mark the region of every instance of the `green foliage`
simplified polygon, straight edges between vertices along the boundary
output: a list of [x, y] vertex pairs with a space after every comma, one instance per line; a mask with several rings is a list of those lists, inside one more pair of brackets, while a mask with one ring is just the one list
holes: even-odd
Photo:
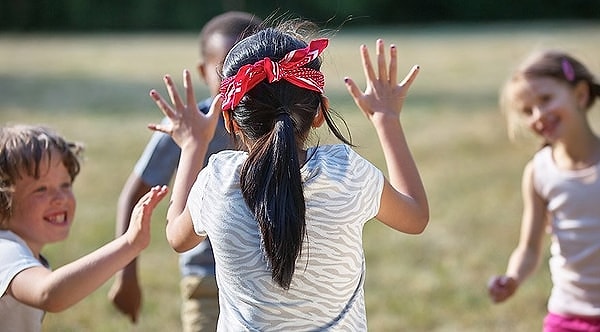
[[5, 0], [0, 3], [0, 29], [19, 31], [43, 30], [94, 31], [167, 30], [197, 30], [213, 16], [228, 10], [242, 10], [257, 14], [261, 17], [286, 14], [309, 19], [327, 25], [329, 29], [345, 23], [360, 26], [433, 22], [476, 22], [508, 20], [573, 19], [597, 19], [600, 15], [600, 7], [597, 0], [576, 0], [572, 1], [552, 0], [499, 1], [461, 0], [407, 0], [400, 2], [393, 0], [336, 0], [332, 1], [312, 0], [280, 0], [258, 1], [230, 0], [215, 1], [169, 0], [115, 0], [93, 1], [69, 0]]

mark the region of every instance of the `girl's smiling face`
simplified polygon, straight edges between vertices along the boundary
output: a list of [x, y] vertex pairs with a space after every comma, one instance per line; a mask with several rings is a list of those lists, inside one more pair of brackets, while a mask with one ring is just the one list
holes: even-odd
[[578, 111], [574, 93], [572, 88], [565, 83], [549, 77], [541, 77], [537, 78], [522, 78], [517, 85], [515, 92], [517, 110], [530, 129], [549, 143], [553, 143], [568, 135], [572, 122], [574, 116], [585, 117], [584, 112]]
[[35, 178], [23, 172], [23, 177], [15, 182], [15, 189], [13, 201], [13, 213], [7, 228], [20, 236], [28, 245], [35, 255], [39, 255], [42, 248], [45, 244], [64, 240], [68, 235], [75, 211], [76, 201], [72, 189], [72, 181], [68, 171], [60, 159], [58, 153], [52, 153], [53, 158], [49, 159], [47, 153], [40, 163], [39, 178]]

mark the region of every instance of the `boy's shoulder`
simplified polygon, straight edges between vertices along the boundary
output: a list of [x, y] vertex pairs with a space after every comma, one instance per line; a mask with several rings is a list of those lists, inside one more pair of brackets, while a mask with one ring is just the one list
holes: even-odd
[[41, 262], [34, 256], [32, 252], [23, 240], [14, 233], [10, 231], [0, 230], [0, 284], [8, 276], [4, 274], [10, 274], [16, 271], [19, 272], [26, 268], [34, 266], [44, 266], [45, 264]]

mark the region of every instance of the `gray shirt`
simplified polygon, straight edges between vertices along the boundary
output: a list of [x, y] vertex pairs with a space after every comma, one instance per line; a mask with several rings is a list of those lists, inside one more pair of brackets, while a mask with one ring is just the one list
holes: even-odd
[[[169, 135], [159, 132], [155, 132], [152, 136], [140, 158], [134, 168], [134, 172], [147, 184], [151, 186], [168, 184], [176, 170], [179, 161], [180, 149]], [[213, 254], [211, 245], [209, 240], [207, 239], [194, 248], [186, 252], [180, 254], [179, 259], [180, 269], [182, 276], [195, 275], [214, 275], [215, 271]], [[206, 160], [213, 154], [222, 150], [233, 148], [233, 142], [229, 135], [225, 130], [223, 118], [221, 117], [216, 129], [214, 137], [210, 143], [207, 153]], [[212, 99], [208, 98], [198, 104], [199, 110], [206, 114], [209, 110]], [[164, 118], [162, 123], [169, 122], [168, 118]]]

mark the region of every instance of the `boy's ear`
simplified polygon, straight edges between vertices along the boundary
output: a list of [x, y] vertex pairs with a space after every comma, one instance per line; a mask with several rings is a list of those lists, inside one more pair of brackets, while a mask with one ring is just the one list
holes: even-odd
[[197, 63], [196, 68], [198, 72], [199, 75], [204, 82], [207, 83], [206, 74], [206, 66], [204, 62], [200, 60]]
[[580, 110], [584, 110], [587, 109], [588, 105], [589, 105], [590, 91], [588, 82], [584, 81], [579, 81], [575, 86], [574, 91], [576, 99], [577, 106]]
[[313, 128], [319, 128], [323, 124], [325, 120], [324, 113], [325, 112], [329, 109], [329, 101], [327, 97], [322, 95], [321, 102], [313, 120], [312, 125]]

